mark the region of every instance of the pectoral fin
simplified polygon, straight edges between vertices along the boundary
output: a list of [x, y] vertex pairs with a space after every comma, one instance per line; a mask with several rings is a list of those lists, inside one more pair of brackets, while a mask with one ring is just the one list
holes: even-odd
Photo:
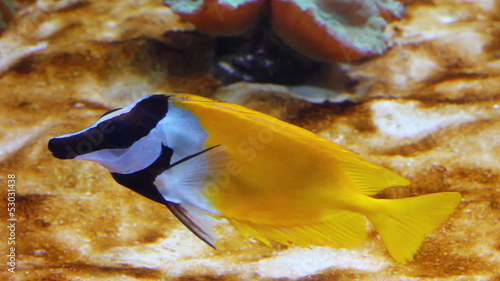
[[168, 202], [165, 204], [176, 217], [178, 219], [194, 234], [203, 241], [215, 249], [216, 236], [213, 229], [217, 221], [216, 219], [200, 211], [195, 208], [188, 205], [179, 204]]
[[208, 176], [212, 171], [224, 168], [228, 155], [223, 146], [215, 146], [184, 158], [175, 163], [156, 178], [154, 183], [160, 193], [167, 202], [166, 205], [177, 218], [192, 232], [211, 247], [215, 248], [216, 234], [212, 231], [217, 221], [218, 220], [208, 214], [219, 215], [219, 213], [206, 197], [204, 191], [206, 184], [211, 180]]
[[221, 146], [215, 146], [187, 157], [175, 163], [168, 169], [158, 176], [156, 178], [154, 183], [160, 193], [166, 201], [182, 204], [187, 204], [216, 215], [220, 214], [205, 195], [205, 188], [211, 180], [209, 175], [213, 173], [217, 173], [225, 168], [225, 164], [229, 156], [225, 149]]

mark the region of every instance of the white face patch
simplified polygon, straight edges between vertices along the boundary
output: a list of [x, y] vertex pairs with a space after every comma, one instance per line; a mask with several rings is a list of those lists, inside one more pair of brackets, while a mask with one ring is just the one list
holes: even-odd
[[187, 109], [179, 108], [175, 103], [169, 102], [169, 110], [165, 118], [158, 123], [158, 129], [164, 134], [164, 144], [174, 151], [171, 162], [172, 164], [186, 157], [199, 152], [205, 149], [205, 145], [208, 134], [202, 126], [198, 118]]
[[157, 128], [154, 128], [148, 135], [135, 142], [131, 147], [124, 149], [105, 149], [77, 156], [75, 159], [94, 161], [99, 163], [108, 169], [111, 173], [130, 174], [144, 169], [151, 165], [160, 155], [162, 150], [162, 135]]

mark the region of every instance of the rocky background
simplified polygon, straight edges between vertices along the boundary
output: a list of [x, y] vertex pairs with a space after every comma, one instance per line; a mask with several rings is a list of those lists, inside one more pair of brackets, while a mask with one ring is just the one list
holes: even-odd
[[[0, 156], [1, 200], [0, 275], [2, 280], [157, 280], [238, 280], [242, 279], [359, 280], [499, 280], [500, 250], [500, 2], [493, 0], [430, 0], [409, 2], [405, 19], [391, 23], [386, 30], [392, 47], [385, 55], [358, 63], [335, 65], [327, 76], [335, 94], [327, 98], [332, 102], [314, 103], [299, 98], [284, 86], [241, 83], [223, 87], [204, 70], [200, 49], [211, 49], [210, 42], [189, 34], [165, 36], [167, 30], [192, 30], [193, 26], [183, 22], [159, 1], [25, 0], [13, 3], [18, 12], [0, 36]], [[216, 229], [222, 237], [215, 252], [196, 238], [161, 205], [151, 202], [116, 184], [106, 170], [97, 164], [81, 161], [63, 161], [53, 158], [47, 149], [48, 138], [85, 128], [109, 109], [122, 106], [137, 98], [155, 92], [184, 92], [230, 100], [276, 116], [322, 135], [360, 154], [371, 161], [394, 170], [412, 180], [410, 187], [392, 188], [377, 196], [388, 198], [406, 197], [442, 191], [459, 191], [464, 198], [453, 216], [425, 241], [414, 261], [406, 265], [395, 263], [387, 253], [379, 237], [373, 230], [364, 244], [352, 249], [308, 248], [264, 245], [246, 241], [227, 224]], [[9, 174], [16, 174], [16, 274], [8, 273], [7, 182]]]

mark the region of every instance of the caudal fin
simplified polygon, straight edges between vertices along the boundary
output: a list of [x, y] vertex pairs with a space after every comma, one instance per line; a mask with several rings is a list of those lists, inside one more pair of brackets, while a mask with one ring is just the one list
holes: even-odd
[[444, 192], [408, 198], [379, 200], [383, 206], [383, 211], [377, 214], [369, 215], [368, 218], [374, 225], [381, 236], [391, 256], [397, 261], [404, 264], [409, 261], [413, 260], [414, 255], [420, 247], [425, 237], [434, 231], [442, 223], [448, 218], [460, 201], [461, 195], [455, 192]]

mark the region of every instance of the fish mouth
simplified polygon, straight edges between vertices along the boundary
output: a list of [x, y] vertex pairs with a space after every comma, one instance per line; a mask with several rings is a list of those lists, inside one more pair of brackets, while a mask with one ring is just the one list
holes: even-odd
[[48, 147], [49, 151], [51, 151], [53, 156], [59, 159], [74, 159], [77, 155], [66, 140], [57, 138], [51, 138], [48, 143]]

